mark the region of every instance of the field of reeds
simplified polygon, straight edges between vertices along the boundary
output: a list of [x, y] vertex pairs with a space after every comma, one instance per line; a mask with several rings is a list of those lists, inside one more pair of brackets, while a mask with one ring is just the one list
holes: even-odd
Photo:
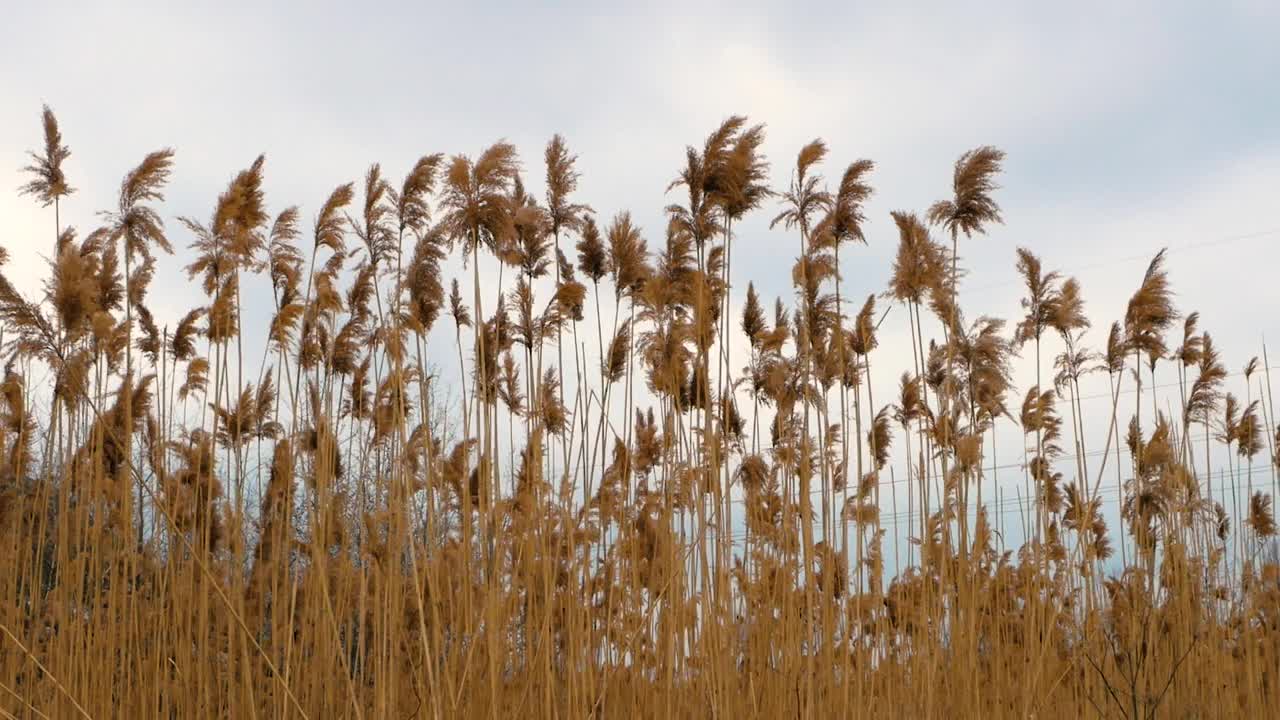
[[[0, 275], [0, 714], [15, 718], [892, 717], [1268, 717], [1280, 704], [1280, 558], [1273, 549], [1277, 427], [1265, 361], [1233, 373], [1174, 288], [1162, 252], [1135, 278], [1127, 306], [1086, 309], [1081, 285], [1011, 246], [1009, 269], [1025, 287], [1022, 316], [1000, 320], [958, 306], [962, 250], [998, 222], [1002, 151], [982, 146], [931, 172], [949, 192], [929, 208], [892, 213], [899, 244], [890, 274], [852, 298], [842, 273], [863, 243], [875, 164], [862, 159], [838, 168], [819, 139], [798, 150], [788, 187], [768, 187], [763, 127], [734, 116], [682, 154], [661, 233], [648, 237], [625, 211], [608, 219], [580, 202], [575, 157], [558, 135], [532, 163], [503, 141], [475, 155], [424, 155], [398, 181], [376, 165], [305, 211], [270, 198], [264, 157], [235, 171], [206, 220], [168, 216], [163, 202], [181, 156], [157, 149], [124, 175], [112, 207], [75, 210], [91, 227], [63, 222], [83, 179], [63, 176], [68, 147], [49, 109], [21, 191], [49, 210], [48, 236], [2, 239], [47, 248], [43, 293], [27, 297]], [[733, 266], [735, 225], [750, 213], [767, 214], [789, 259], [793, 293], [768, 301]], [[147, 302], [157, 255], [178, 253], [204, 295], [162, 324]], [[908, 325], [912, 363], [903, 368], [876, 362], [882, 322]], [[996, 426], [1017, 427], [1025, 463], [994, 478]], [[1105, 426], [1083, 410], [1083, 377], [1107, 378]], [[241, 307], [242, 285], [269, 284], [273, 307]], [[1015, 545], [992, 516], [1016, 504], [1024, 531]], [[872, 397], [872, 374], [896, 379], [894, 397]], [[429, 334], [445, 337], [456, 356], [428, 358]], [[545, 173], [545, 197], [530, 196], [521, 173]], [[1014, 358], [1034, 359], [1034, 375], [1014, 378]]]

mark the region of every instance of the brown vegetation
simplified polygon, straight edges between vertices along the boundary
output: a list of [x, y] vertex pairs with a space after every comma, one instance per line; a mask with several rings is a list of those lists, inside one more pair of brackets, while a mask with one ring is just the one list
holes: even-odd
[[[1086, 349], [1083, 290], [1019, 248], [1015, 268], [1027, 289], [1022, 319], [967, 318], [958, 301], [958, 247], [1002, 220], [996, 197], [1004, 153], [984, 146], [959, 157], [949, 196], [923, 213], [893, 212], [899, 245], [885, 291], [845, 308], [841, 250], [862, 243], [873, 162], [855, 160], [828, 189], [823, 140], [802, 147], [784, 191], [768, 188], [763, 127], [733, 116], [684, 155], [662, 239], [652, 247], [626, 211], [606, 221], [575, 198], [580, 177], [563, 137], [545, 148], [546, 199], [528, 195], [514, 146], [499, 142], [475, 156], [424, 155], [399, 184], [373, 164], [361, 182], [339, 185], [317, 210], [309, 239], [298, 207], [268, 213], [263, 156], [233, 176], [207, 221], [179, 219], [205, 299], [173, 328], [159, 326], [146, 301], [156, 253], [179, 242], [160, 209], [176, 155], [154, 151], [123, 178], [117, 202], [85, 236], [61, 225], [60, 205], [73, 191], [61, 169], [70, 152], [46, 108], [44, 150], [34, 154], [24, 192], [56, 210], [43, 296], [27, 300], [0, 274], [0, 594], [0, 705], [6, 717], [967, 717], [1265, 717], [1280, 700], [1280, 564], [1265, 550], [1276, 534], [1272, 492], [1251, 492], [1252, 463], [1280, 463], [1270, 439], [1280, 437], [1256, 360], [1245, 369], [1246, 400], [1224, 391], [1227, 372], [1197, 314], [1179, 315], [1161, 253], [1153, 260], [1101, 353]], [[734, 318], [733, 224], [772, 202], [797, 251], [793, 297], [769, 311], [750, 282]], [[909, 320], [913, 366], [876, 370], [898, 380], [898, 397], [873, 399], [870, 379], [886, 302]], [[423, 347], [433, 329], [453, 337], [461, 379], [460, 429], [444, 425]], [[274, 298], [263, 358], [245, 360], [241, 288], [267, 274]], [[1088, 453], [1079, 379], [1097, 370], [1112, 381], [1105, 450]], [[1027, 542], [1006, 551], [983, 486], [1027, 499]], [[1021, 477], [992, 477], [996, 424], [1020, 425], [1027, 460]], [[907, 497], [907, 553], [888, 562], [882, 511]], [[1178, 368], [1178, 418], [1160, 411], [1153, 378], [1161, 360]], [[1236, 454], [1225, 497], [1211, 485], [1213, 443]], [[1121, 527], [1107, 528], [1103, 481], [1121, 495]], [[1035, 377], [1015, 381], [1010, 359], [1034, 347]], [[457, 252], [473, 277], [446, 285], [441, 266]], [[481, 286], [481, 255], [502, 263], [496, 288]], [[892, 492], [894, 458], [905, 462], [904, 493]], [[734, 336], [746, 343], [747, 367], [732, 366]], [[46, 369], [55, 380], [51, 392], [32, 386]], [[614, 313], [605, 318], [600, 295], [612, 288]], [[1166, 344], [1181, 318], [1180, 347]]]

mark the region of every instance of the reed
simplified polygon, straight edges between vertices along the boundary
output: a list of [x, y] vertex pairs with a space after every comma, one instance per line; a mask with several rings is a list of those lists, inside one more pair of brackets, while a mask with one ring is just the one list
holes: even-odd
[[[207, 220], [165, 225], [164, 194], [180, 167], [172, 149], [152, 152], [124, 176], [115, 205], [99, 214], [66, 207], [74, 191], [60, 168], [70, 152], [48, 107], [22, 193], [54, 209], [55, 241], [39, 297], [25, 298], [0, 271], [0, 684], [6, 717], [979, 717], [1264, 717], [1280, 702], [1280, 583], [1273, 498], [1254, 463], [1279, 435], [1256, 358], [1230, 376], [1198, 313], [1178, 314], [1162, 251], [1095, 353], [1081, 283], [1051, 270], [1028, 248], [1013, 253], [1025, 314], [1011, 323], [961, 308], [959, 243], [1003, 220], [996, 196], [1004, 153], [987, 146], [962, 154], [952, 172], [950, 197], [923, 213], [892, 212], [898, 245], [888, 276], [861, 304], [849, 306], [848, 243], [875, 244], [865, 210], [874, 162], [854, 160], [830, 190], [820, 170], [831, 150], [819, 139], [799, 149], [787, 188], [769, 188], [764, 127], [733, 115], [684, 155], [657, 244], [626, 210], [600, 221], [580, 195], [576, 157], [559, 134], [545, 148], [546, 199], [527, 192], [516, 147], [499, 141], [476, 156], [421, 155], [397, 184], [376, 164], [317, 205], [307, 252], [299, 205], [269, 211], [266, 157], [234, 172]], [[734, 229], [773, 198], [794, 249], [791, 298], [777, 298], [771, 318], [755, 281], [735, 286], [731, 254], [753, 255]], [[186, 269], [206, 296], [169, 328], [147, 302], [156, 256], [184, 240]], [[1024, 484], [996, 472], [998, 424], [1019, 426]], [[1080, 386], [1105, 372], [1110, 418], [1091, 429]], [[242, 308], [246, 285], [270, 282], [273, 302], [267, 313]], [[881, 333], [903, 327], [912, 365], [899, 368]], [[431, 338], [452, 332], [457, 358], [431, 365]], [[1025, 512], [1023, 541], [1011, 550], [1003, 515]], [[1176, 394], [1155, 383], [1161, 359], [1177, 367]], [[872, 364], [896, 389], [876, 405]], [[64, 223], [68, 210], [97, 224], [83, 237]], [[1017, 354], [1034, 348], [1034, 374], [1017, 377]], [[244, 356], [257, 331], [262, 357]]]

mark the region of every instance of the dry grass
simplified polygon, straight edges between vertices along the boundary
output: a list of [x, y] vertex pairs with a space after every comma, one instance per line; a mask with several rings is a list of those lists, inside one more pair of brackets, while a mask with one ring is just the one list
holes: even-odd
[[[1027, 287], [1025, 318], [967, 320], [957, 301], [957, 248], [1002, 218], [996, 196], [1003, 153], [987, 146], [962, 155], [953, 174], [954, 193], [924, 215], [953, 242], [946, 248], [917, 213], [894, 212], [900, 243], [886, 291], [846, 318], [840, 284], [841, 246], [866, 242], [863, 210], [874, 164], [857, 160], [830, 192], [820, 171], [828, 147], [818, 139], [801, 149], [774, 222], [798, 239], [793, 298], [769, 312], [749, 283], [741, 316], [730, 318], [733, 222], [771, 202], [761, 127], [734, 116], [685, 155], [663, 241], [652, 250], [626, 212], [605, 223], [574, 198], [580, 178], [563, 137], [547, 145], [545, 202], [527, 195], [514, 146], [500, 142], [475, 157], [426, 155], [396, 184], [374, 164], [361, 183], [340, 185], [318, 209], [307, 249], [297, 207], [268, 214], [262, 157], [232, 179], [207, 221], [180, 221], [206, 300], [172, 329], [158, 326], [146, 304], [156, 251], [172, 252], [161, 205], [175, 155], [162, 149], [128, 173], [100, 228], [80, 238], [56, 212], [72, 190], [60, 167], [69, 154], [50, 110], [24, 192], [55, 206], [53, 247], [42, 298], [28, 301], [0, 276], [0, 329], [6, 363], [0, 399], [0, 705], [13, 717], [954, 717], [1266, 717], [1280, 699], [1280, 566], [1263, 549], [1276, 533], [1271, 496], [1235, 484], [1272, 455], [1271, 411], [1256, 361], [1246, 367], [1246, 400], [1225, 392], [1226, 368], [1192, 312], [1175, 350], [1165, 340], [1179, 318], [1162, 255], [1152, 262], [1101, 355], [1081, 346], [1088, 320], [1080, 288], [1019, 249], [1016, 268]], [[900, 381], [898, 398], [871, 397], [880, 302], [909, 317], [914, 366], [876, 370]], [[423, 349], [431, 331], [455, 340], [463, 395], [458, 424], [444, 423]], [[888, 574], [881, 503], [895, 457], [904, 463], [912, 544]], [[1005, 552], [981, 492], [985, 484], [1032, 498], [1026, 544]], [[1086, 452], [1079, 379], [1098, 370], [1113, 383], [1105, 452]], [[995, 424], [1016, 419], [1028, 458], [1021, 477], [989, 477]], [[244, 327], [239, 289], [266, 274], [276, 303], [268, 325]], [[1160, 413], [1153, 380], [1160, 361], [1178, 367], [1180, 417]], [[1211, 443], [1235, 454], [1228, 496], [1213, 494]], [[464, 256], [473, 278], [445, 286], [440, 267], [452, 252]], [[1120, 490], [1122, 527], [1106, 527], [1102, 483]], [[494, 255], [504, 267], [497, 289], [480, 285], [479, 256]], [[1010, 358], [1033, 344], [1036, 377], [1014, 379]], [[256, 330], [268, 343], [263, 358], [244, 358], [241, 340]], [[729, 363], [734, 336], [750, 350], [747, 368]], [[613, 290], [615, 313], [604, 318], [600, 293]], [[46, 370], [56, 379], [51, 393], [32, 384]], [[1192, 448], [1192, 426], [1204, 426], [1205, 446]], [[1138, 378], [1132, 407], [1120, 388]]]

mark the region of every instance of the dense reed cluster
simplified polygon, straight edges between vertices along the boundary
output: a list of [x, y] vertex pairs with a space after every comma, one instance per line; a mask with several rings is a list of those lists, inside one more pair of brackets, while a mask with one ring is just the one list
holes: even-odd
[[[1083, 288], [1018, 249], [1025, 317], [970, 319], [958, 303], [959, 249], [1002, 221], [997, 195], [1003, 152], [986, 146], [961, 155], [947, 197], [921, 213], [893, 212], [899, 248], [883, 292], [850, 299], [840, 283], [851, 246], [863, 244], [874, 163], [857, 159], [829, 183], [821, 139], [800, 148], [787, 188], [769, 188], [763, 126], [733, 116], [683, 156], [660, 237], [648, 239], [626, 211], [607, 219], [579, 201], [576, 159], [558, 135], [544, 149], [545, 198], [529, 195], [515, 147], [502, 141], [473, 156], [424, 155], [398, 183], [373, 164], [360, 182], [341, 184], [305, 219], [296, 205], [268, 211], [264, 157], [234, 175], [206, 218], [167, 218], [162, 204], [176, 158], [168, 148], [144, 156], [88, 233], [62, 226], [62, 211], [75, 192], [61, 169], [70, 152], [49, 109], [23, 192], [55, 212], [49, 242], [43, 294], [28, 299], [0, 274], [0, 631], [0, 705], [6, 717], [553, 717], [1263, 717], [1280, 701], [1280, 563], [1271, 548], [1277, 428], [1265, 362], [1244, 368], [1244, 401], [1226, 390], [1230, 375], [1196, 313], [1179, 313], [1162, 254], [1155, 257], [1101, 348], [1087, 348]], [[735, 224], [753, 212], [772, 212], [778, 242], [794, 242], [793, 295], [767, 303], [732, 267]], [[147, 305], [156, 256], [183, 244], [205, 300], [169, 327]], [[1080, 379], [1099, 372], [1111, 381], [1105, 449], [1088, 452]], [[880, 367], [877, 336], [888, 307], [909, 323], [911, 367]], [[449, 404], [423, 351], [430, 332], [453, 341], [460, 387]], [[997, 423], [1020, 428], [1022, 469], [993, 477]], [[990, 511], [1021, 497], [1026, 542], [1009, 549]], [[274, 305], [267, 320], [241, 307], [243, 283], [270, 283]], [[896, 397], [872, 397], [872, 368], [898, 380]], [[1178, 391], [1157, 403], [1156, 371], [1173, 367]], [[1035, 354], [1035, 377], [1013, 378], [1012, 359]], [[1119, 497], [1119, 527], [1108, 527], [1103, 487]], [[244, 336], [266, 337], [264, 356], [245, 358]], [[1267, 469], [1270, 489], [1253, 492], [1254, 462]], [[472, 276], [444, 279], [452, 254]]]

